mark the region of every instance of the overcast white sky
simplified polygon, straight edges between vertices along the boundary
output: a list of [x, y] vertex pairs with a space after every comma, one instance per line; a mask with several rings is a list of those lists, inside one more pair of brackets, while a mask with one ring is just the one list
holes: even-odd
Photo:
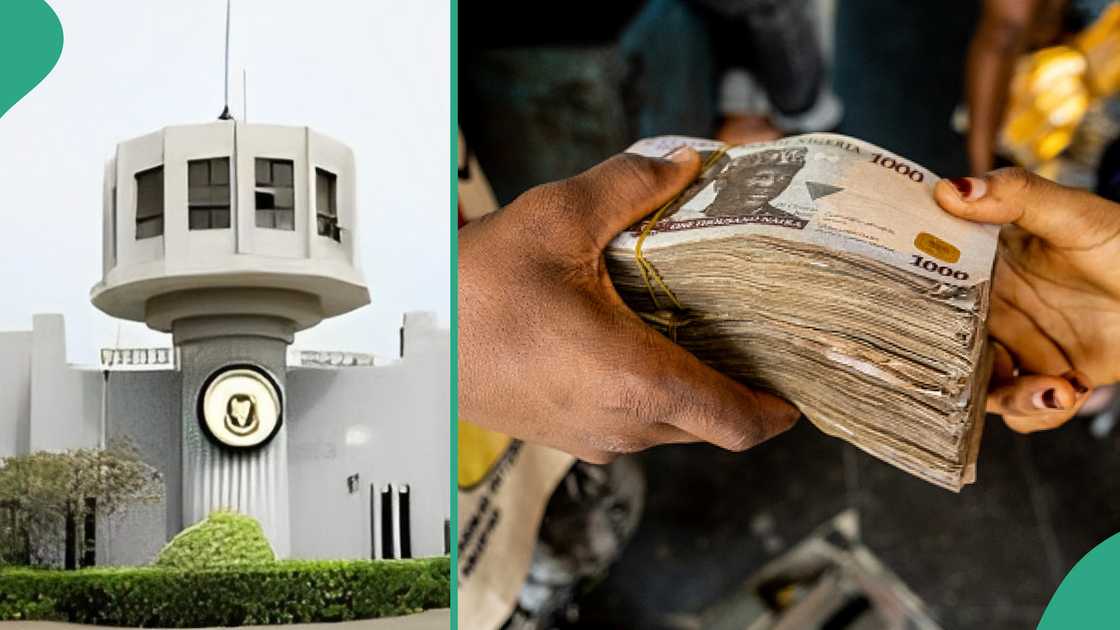
[[[450, 156], [450, 20], [448, 0], [233, 0], [230, 108], [242, 117], [242, 67], [248, 70], [248, 121], [310, 126], [353, 147], [357, 161], [361, 260], [373, 304], [297, 335], [299, 347], [361, 351], [396, 356], [401, 313], [412, 310], [434, 310], [444, 327], [449, 322]], [[170, 125], [214, 120], [222, 107], [225, 0], [48, 0], [61, 19], [65, 43], [58, 65], [39, 86], [0, 118], [0, 220], [0, 331], [30, 329], [33, 313], [64, 313], [70, 362], [96, 363], [98, 348], [120, 342], [123, 346], [170, 345], [170, 339], [139, 324], [112, 319], [90, 305], [89, 290], [101, 277], [101, 190], [104, 163], [120, 141]]]

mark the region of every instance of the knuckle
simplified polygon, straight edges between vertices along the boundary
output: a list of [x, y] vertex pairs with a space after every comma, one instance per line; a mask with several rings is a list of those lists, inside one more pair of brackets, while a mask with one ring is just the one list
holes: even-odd
[[735, 452], [742, 452], [747, 450], [761, 442], [762, 438], [761, 432], [752, 424], [745, 426], [738, 426], [730, 429], [725, 449]]
[[747, 389], [743, 391], [744, 399], [732, 399], [725, 396], [711, 398], [705, 401], [696, 401], [695, 408], [697, 412], [707, 417], [716, 434], [722, 436], [722, 445], [729, 450], [740, 452], [766, 440], [766, 419], [761, 413], [762, 408], [754, 390]]
[[710, 437], [711, 442], [720, 447], [733, 452], [742, 452], [763, 441], [765, 436], [762, 426], [756, 422], [744, 420], [729, 409], [714, 405], [709, 401], [705, 402], [694, 398], [687, 398], [683, 404], [684, 414], [689, 418], [687, 422], [689, 426], [700, 427], [700, 432]]
[[1009, 411], [1000, 396], [989, 396], [989, 397], [986, 403], [986, 413], [998, 416], [1005, 417], [1008, 415]]
[[991, 179], [995, 185], [994, 193], [997, 198], [1009, 196], [1022, 197], [1032, 194], [1037, 186], [1037, 176], [1020, 167], [1005, 167], [992, 172]]
[[533, 211], [537, 211], [543, 207], [548, 208], [561, 204], [566, 195], [568, 186], [566, 181], [544, 183], [533, 187], [520, 194], [510, 205], [519, 207], [528, 206]]
[[772, 419], [770, 425], [770, 433], [761, 430], [759, 442], [765, 441], [767, 439], [785, 432], [795, 426], [801, 417], [801, 413], [799, 409], [789, 413], [789, 414]]
[[1018, 410], [1020, 406], [1018, 402], [1018, 392], [1016, 387], [1013, 385], [1002, 389], [996, 396], [993, 408], [995, 413], [1006, 416], [1011, 415], [1019, 415]]

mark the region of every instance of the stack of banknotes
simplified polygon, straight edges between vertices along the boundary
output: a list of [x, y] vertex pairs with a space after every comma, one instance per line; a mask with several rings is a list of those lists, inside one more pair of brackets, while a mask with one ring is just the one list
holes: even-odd
[[833, 134], [808, 134], [769, 143], [729, 147], [716, 142], [675, 136], [642, 140], [629, 151], [659, 157], [684, 144], [695, 147], [706, 163], [700, 178], [678, 198], [615, 239], [606, 254], [611, 276], [622, 297], [641, 317], [712, 366], [743, 382], [773, 391], [794, 403], [819, 429], [932, 483], [955, 491], [974, 480], [990, 366], [985, 328], [998, 228], [965, 222], [938, 208], [930, 192], [938, 178], [925, 168], [864, 141]]

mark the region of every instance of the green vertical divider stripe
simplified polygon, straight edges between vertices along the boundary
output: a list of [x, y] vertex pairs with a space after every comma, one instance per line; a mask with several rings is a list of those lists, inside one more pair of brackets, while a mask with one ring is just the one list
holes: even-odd
[[451, 155], [450, 212], [451, 229], [450, 244], [450, 296], [451, 302], [450, 315], [450, 410], [449, 429], [451, 433], [450, 446], [450, 512], [451, 516], [450, 563], [451, 629], [458, 629], [458, 587], [457, 583], [458, 537], [457, 485], [458, 479], [458, 434], [457, 391], [458, 387], [457, 370], [458, 308], [457, 247], [458, 207], [457, 191], [458, 181], [458, 125], [457, 121], [458, 103], [458, 70], [457, 61], [458, 25], [457, 0], [451, 0], [450, 35], [451, 118], [450, 123]]
[[59, 59], [63, 45], [63, 33], [61, 23], [52, 8], [43, 0], [0, 0], [0, 117], [44, 79]]

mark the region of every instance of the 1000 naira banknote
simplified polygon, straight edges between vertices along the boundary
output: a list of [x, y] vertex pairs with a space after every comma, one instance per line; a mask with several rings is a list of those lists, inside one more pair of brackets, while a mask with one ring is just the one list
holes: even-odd
[[[938, 177], [921, 166], [874, 145], [838, 134], [807, 134], [764, 144], [729, 147], [713, 141], [671, 136], [639, 141], [629, 151], [657, 157], [683, 144], [695, 147], [710, 162], [699, 180], [661, 215], [642, 248], [648, 250], [698, 239], [719, 238], [735, 234], [765, 235], [857, 253], [948, 284], [970, 286], [990, 280], [999, 227], [977, 224], [951, 216], [936, 205], [931, 192]], [[633, 248], [644, 223], [615, 241], [618, 248]]]
[[701, 176], [675, 200], [620, 235], [607, 248], [606, 259], [615, 288], [637, 314], [714, 367], [739, 380], [774, 391], [795, 404], [817, 427], [924, 479], [955, 490], [974, 479], [988, 373], [985, 327], [998, 228], [959, 220], [939, 208], [931, 194], [937, 176], [913, 162], [863, 141], [832, 134], [812, 134], [764, 144], [727, 147], [712, 141], [667, 136], [639, 142], [631, 151], [659, 157], [682, 145], [694, 146], [706, 161]]

